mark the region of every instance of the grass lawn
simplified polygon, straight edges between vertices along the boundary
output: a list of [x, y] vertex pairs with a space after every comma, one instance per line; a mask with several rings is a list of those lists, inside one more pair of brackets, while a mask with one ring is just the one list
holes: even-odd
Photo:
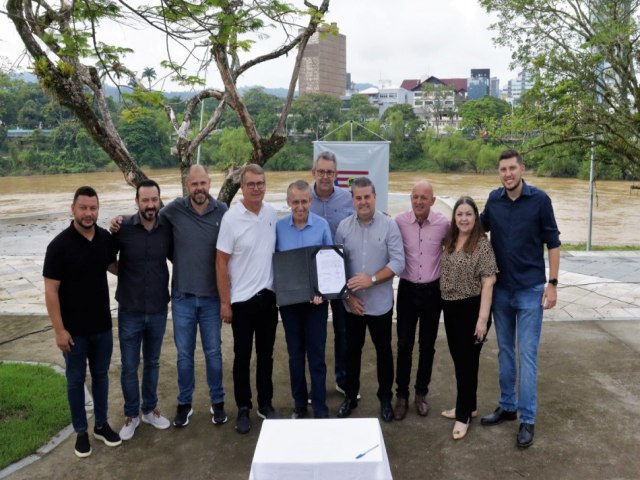
[[64, 427], [70, 423], [70, 415], [66, 395], [66, 380], [63, 376], [46, 366], [0, 362], [0, 446], [0, 469], [9, 465], [34, 452]]
[[[596, 245], [592, 245], [591, 250], [594, 251], [636, 251], [640, 250], [640, 245], [606, 245], [600, 246]], [[586, 242], [572, 243], [565, 243], [563, 242], [561, 246], [561, 250], [568, 251], [586, 251]]]

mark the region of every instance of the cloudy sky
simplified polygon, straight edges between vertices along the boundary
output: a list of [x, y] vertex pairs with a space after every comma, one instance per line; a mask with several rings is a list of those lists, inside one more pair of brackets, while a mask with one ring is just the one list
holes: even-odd
[[[516, 74], [508, 69], [511, 55], [508, 50], [496, 48], [492, 42], [493, 33], [488, 30], [492, 20], [475, 0], [333, 0], [326, 21], [338, 23], [339, 31], [347, 36], [347, 70], [354, 82], [376, 84], [382, 79], [399, 86], [403, 79], [418, 78], [425, 75], [434, 75], [442, 78], [457, 77], [468, 77], [471, 68], [490, 68], [492, 76], [500, 77], [501, 87]], [[145, 67], [153, 67], [161, 77], [160, 61], [165, 57], [163, 41], [148, 31], [126, 32], [120, 25], [101, 32], [108, 35], [108, 42], [130, 45], [136, 52], [127, 58], [127, 63], [135, 70], [141, 71]], [[267, 87], [286, 87], [293, 62], [293, 54], [289, 58], [254, 67], [238, 81], [240, 86], [259, 85]], [[3, 16], [0, 22], [0, 55], [14, 63], [22, 49], [12, 24]], [[257, 50], [271, 46], [273, 40], [261, 40], [257, 45]], [[220, 81], [211, 76], [206, 83], [210, 86], [221, 86]], [[176, 86], [164, 83], [156, 88], [172, 89]]]

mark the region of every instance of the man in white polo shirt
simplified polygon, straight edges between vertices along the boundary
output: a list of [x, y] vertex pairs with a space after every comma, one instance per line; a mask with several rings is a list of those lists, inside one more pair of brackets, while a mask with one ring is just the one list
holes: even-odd
[[273, 282], [272, 257], [275, 248], [277, 215], [275, 209], [263, 201], [266, 189], [264, 169], [255, 164], [247, 164], [241, 174], [242, 200], [231, 207], [222, 219], [217, 244], [216, 269], [217, 283], [221, 304], [221, 318], [226, 323], [231, 323], [234, 337], [234, 358], [233, 369], [234, 391], [238, 412], [235, 429], [242, 434], [250, 432], [251, 425], [249, 413], [252, 408], [250, 378], [250, 366], [254, 334], [256, 350], [256, 377], [258, 416], [264, 419], [279, 418], [272, 405], [273, 389], [272, 377], [273, 353], [278, 317]]

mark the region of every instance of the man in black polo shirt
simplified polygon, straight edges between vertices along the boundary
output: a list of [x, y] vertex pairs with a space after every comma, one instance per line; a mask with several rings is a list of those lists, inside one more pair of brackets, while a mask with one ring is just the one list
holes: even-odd
[[43, 269], [46, 305], [55, 333], [56, 343], [63, 353], [66, 367], [67, 393], [74, 429], [77, 433], [75, 453], [78, 457], [86, 457], [92, 454], [87, 432], [88, 428], [84, 393], [87, 359], [90, 367], [95, 419], [94, 436], [110, 447], [121, 445], [121, 439], [107, 424], [108, 398], [108, 372], [113, 345], [107, 270], [116, 271], [116, 254], [114, 241], [107, 231], [96, 226], [99, 208], [98, 196], [93, 188], [84, 186], [76, 190], [71, 208], [73, 220], [70, 226], [54, 238], [47, 248]]
[[[160, 429], [167, 429], [171, 423], [159, 412], [157, 390], [159, 374], [159, 359], [166, 326], [169, 297], [168, 287], [169, 275], [167, 260], [172, 250], [172, 235], [171, 228], [164, 219], [158, 217], [160, 206], [160, 187], [154, 180], [144, 180], [137, 186], [136, 193], [137, 214], [124, 218], [118, 233], [114, 235], [119, 250], [117, 299], [118, 303], [118, 327], [122, 365], [121, 372], [121, 383], [124, 399], [125, 422], [119, 433], [122, 440], [130, 440], [141, 421]], [[144, 363], [142, 381], [142, 406], [140, 402], [140, 388], [138, 376], [141, 348], [143, 353]], [[138, 416], [142, 409], [142, 419]]]

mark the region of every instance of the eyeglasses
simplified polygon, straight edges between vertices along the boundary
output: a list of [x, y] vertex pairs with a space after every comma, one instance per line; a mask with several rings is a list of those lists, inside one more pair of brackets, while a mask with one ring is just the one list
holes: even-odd
[[332, 170], [316, 170], [316, 174], [320, 177], [333, 177], [336, 173], [336, 171]]
[[245, 186], [249, 189], [256, 189], [260, 190], [264, 189], [266, 185], [266, 181], [260, 181], [256, 182], [249, 182], [245, 183]]

